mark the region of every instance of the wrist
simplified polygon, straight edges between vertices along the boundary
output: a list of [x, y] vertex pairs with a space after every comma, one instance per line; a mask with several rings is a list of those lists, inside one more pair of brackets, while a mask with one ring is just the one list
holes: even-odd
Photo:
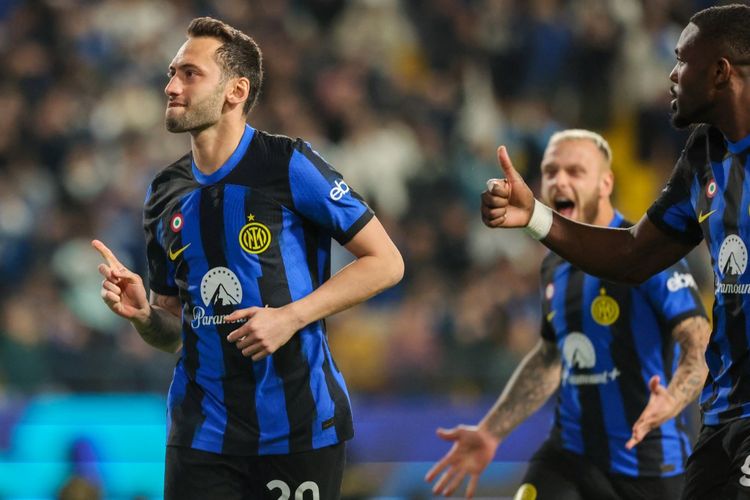
[[131, 323], [138, 329], [147, 328], [151, 325], [152, 321], [152, 315], [154, 314], [154, 310], [149, 304], [146, 309], [130, 318]]
[[305, 320], [305, 316], [300, 305], [299, 301], [295, 301], [288, 304], [284, 307], [288, 314], [294, 331], [297, 331], [305, 327], [309, 322]]
[[553, 213], [551, 209], [539, 201], [535, 199], [531, 217], [528, 223], [524, 228], [524, 231], [536, 240], [542, 240], [547, 236], [551, 228], [553, 220]]

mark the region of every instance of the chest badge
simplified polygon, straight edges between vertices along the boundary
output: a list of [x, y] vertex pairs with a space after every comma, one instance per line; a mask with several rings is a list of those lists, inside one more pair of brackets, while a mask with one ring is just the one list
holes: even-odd
[[259, 222], [255, 221], [255, 215], [248, 215], [248, 223], [242, 227], [239, 233], [239, 242], [242, 248], [247, 252], [253, 254], [259, 254], [263, 252], [270, 246], [271, 240], [271, 231], [267, 226]]
[[620, 309], [616, 300], [606, 294], [605, 288], [600, 288], [600, 295], [591, 303], [591, 314], [595, 322], [604, 326], [609, 326], [616, 322], [619, 317]]

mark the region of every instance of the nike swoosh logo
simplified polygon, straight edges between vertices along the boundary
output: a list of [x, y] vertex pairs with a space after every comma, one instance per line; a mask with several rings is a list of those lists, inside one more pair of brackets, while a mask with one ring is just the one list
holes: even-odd
[[554, 317], [555, 317], [556, 313], [555, 309], [546, 315], [546, 318], [548, 322], [551, 322]]
[[171, 246], [168, 253], [169, 259], [173, 261], [188, 248], [191, 244], [192, 243], [189, 243], [175, 252], [172, 251]]
[[713, 210], [705, 214], [701, 211], [698, 217], [698, 222], [701, 223], [704, 221], [714, 213], [717, 211], [715, 210]]

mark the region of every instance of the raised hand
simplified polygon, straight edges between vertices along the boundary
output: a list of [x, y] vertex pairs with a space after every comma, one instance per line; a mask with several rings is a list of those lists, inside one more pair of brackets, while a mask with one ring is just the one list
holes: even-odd
[[500, 146], [497, 151], [498, 161], [505, 175], [505, 179], [491, 179], [487, 181], [487, 190], [481, 194], [481, 209], [482, 221], [489, 227], [525, 227], [530, 220], [534, 207], [534, 197], [532, 192], [518, 172], [514, 168], [506, 150], [505, 146]]
[[234, 321], [247, 320], [244, 324], [229, 334], [227, 340], [235, 344], [245, 357], [252, 357], [252, 361], [257, 361], [273, 353], [285, 344], [304, 325], [291, 311], [289, 306], [278, 308], [268, 308], [252, 307], [234, 311], [225, 317], [225, 321]]
[[102, 282], [101, 297], [110, 309], [121, 317], [141, 323], [147, 321], [150, 313], [150, 306], [143, 282], [140, 276], [130, 271], [118, 260], [114, 254], [105, 244], [98, 240], [94, 240], [90, 243], [102, 256], [107, 264], [99, 264], [98, 269], [104, 278]]
[[679, 403], [669, 392], [666, 387], [660, 384], [660, 376], [654, 375], [649, 382], [649, 387], [651, 394], [647, 405], [633, 426], [631, 439], [626, 443], [626, 449], [631, 449], [643, 440], [646, 435], [652, 430], [660, 426], [666, 421], [675, 416], [676, 409]]
[[426, 482], [431, 482], [442, 472], [441, 477], [434, 486], [432, 490], [434, 494], [447, 496], [452, 494], [459, 486], [468, 473], [470, 477], [465, 493], [467, 499], [472, 498], [475, 492], [480, 475], [492, 460], [499, 444], [500, 440], [487, 431], [477, 426], [460, 425], [451, 429], [437, 429], [437, 435], [447, 441], [453, 442], [451, 449], [428, 472], [425, 477]]

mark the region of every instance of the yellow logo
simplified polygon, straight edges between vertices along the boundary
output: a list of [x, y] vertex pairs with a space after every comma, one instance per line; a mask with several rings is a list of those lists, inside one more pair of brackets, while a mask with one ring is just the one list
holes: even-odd
[[537, 490], [534, 485], [529, 483], [525, 483], [520, 486], [512, 500], [537, 500]]
[[268, 227], [261, 223], [254, 221], [255, 216], [251, 214], [248, 218], [249, 223], [242, 227], [239, 234], [239, 242], [242, 248], [247, 252], [253, 254], [258, 254], [264, 252], [269, 246], [271, 242], [271, 233]]
[[608, 326], [614, 323], [618, 319], [620, 312], [618, 303], [611, 297], [607, 295], [605, 289], [601, 287], [600, 296], [593, 301], [591, 307], [591, 313], [594, 320], [599, 324], [604, 326]]
[[177, 257], [185, 251], [191, 244], [192, 243], [188, 243], [188, 244], [174, 252], [173, 252], [171, 246], [168, 253], [169, 259], [173, 261], [177, 259]]
[[703, 214], [703, 211], [700, 212], [698, 218], [698, 222], [701, 223], [704, 221], [714, 213], [717, 211], [715, 210], [713, 210], [705, 214]]
[[555, 309], [546, 315], [546, 320], [549, 322], [551, 322], [554, 317], [555, 317], [556, 313]]

